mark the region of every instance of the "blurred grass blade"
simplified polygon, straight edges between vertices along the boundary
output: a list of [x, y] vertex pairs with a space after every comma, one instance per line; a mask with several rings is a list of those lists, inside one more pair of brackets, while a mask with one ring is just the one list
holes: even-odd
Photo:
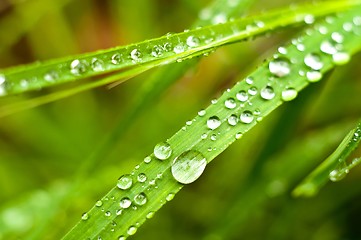
[[[168, 201], [172, 200], [175, 194], [186, 184], [192, 183], [201, 176], [207, 164], [222, 152], [232, 143], [246, 133], [280, 105], [296, 98], [298, 93], [311, 83], [321, 80], [323, 74], [340, 64], [344, 64], [350, 60], [350, 56], [361, 48], [361, 27], [358, 22], [352, 20], [360, 13], [361, 5], [351, 10], [320, 22], [306, 30], [306, 33], [286, 47], [279, 48], [279, 52], [248, 76], [245, 81], [238, 82], [232, 89], [228, 89], [221, 97], [190, 121], [174, 135], [166, 141], [156, 145], [153, 153], [144, 159], [132, 172], [121, 177], [115, 187], [100, 200], [96, 204], [89, 212], [83, 215], [82, 220], [63, 238], [67, 240], [83, 238], [95, 239], [100, 238], [118, 238], [122, 239], [135, 234], [139, 226], [149, 218]], [[335, 31], [343, 40], [334, 51], [330, 52], [332, 35]], [[347, 28], [343, 27], [346, 22], [352, 24]], [[326, 34], [323, 29], [329, 30]], [[303, 50], [299, 50], [301, 44]], [[326, 43], [328, 48], [324, 48]]]
[[36, 90], [58, 84], [73, 81], [114, 71], [125, 70], [138, 67], [145, 64], [156, 62], [155, 66], [162, 64], [167, 64], [201, 55], [223, 45], [232, 43], [282, 27], [304, 21], [305, 16], [311, 16], [316, 17], [347, 9], [361, 3], [360, 0], [338, 2], [340, 1], [315, 4], [309, 4], [303, 5], [297, 8], [276, 10], [269, 13], [254, 17], [249, 17], [211, 26], [203, 27], [177, 34], [169, 34], [163, 37], [121, 47], [59, 59], [50, 60], [42, 63], [37, 63], [5, 69], [0, 76], [0, 95], [8, 95]]
[[346, 136], [334, 152], [321, 164], [304, 179], [303, 182], [296, 187], [293, 192], [293, 195], [297, 197], [300, 196], [306, 196], [308, 197], [316, 195], [322, 186], [326, 184], [329, 180], [334, 181], [338, 181], [344, 178], [353, 167], [360, 163], [360, 158], [356, 158], [348, 165], [347, 160], [352, 152], [360, 145], [361, 139], [361, 120], [355, 129], [351, 130]]

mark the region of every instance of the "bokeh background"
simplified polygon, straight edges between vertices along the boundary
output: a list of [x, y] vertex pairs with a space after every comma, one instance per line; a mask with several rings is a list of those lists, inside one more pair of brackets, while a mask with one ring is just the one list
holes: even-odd
[[[94, 151], [133, 107], [134, 95], [156, 69], [143, 74], [115, 87], [105, 86], [35, 108], [0, 118], [0, 239], [59, 239], [79, 220], [82, 213], [86, 211], [113, 186], [119, 176], [132, 170], [135, 165], [151, 152], [155, 144], [171, 136], [225, 89], [254, 69], [280, 45], [289, 41], [301, 29], [295, 28], [277, 32], [254, 40], [224, 47], [204, 58], [167, 89], [123, 130], [122, 138], [114, 140], [96, 166], [84, 174], [81, 186], [76, 189], [76, 197], [69, 198], [67, 194], [73, 181]], [[349, 64], [338, 68], [326, 76], [326, 80], [309, 87], [295, 100], [282, 106], [229, 148], [209, 165], [202, 177], [193, 184], [184, 188], [173, 200], [158, 211], [153, 219], [145, 223], [131, 239], [217, 240], [226, 239], [308, 239], [318, 240], [361, 239], [360, 217], [361, 213], [361, 169], [356, 167], [343, 181], [327, 184], [316, 197], [308, 199], [291, 197], [291, 191], [303, 178], [333, 151], [361, 115], [361, 101], [360, 54], [354, 56]], [[0, 68], [118, 46], [161, 36], [169, 32], [180, 32], [192, 25], [201, 9], [209, 4], [210, 0], [137, 0], [0, 0]], [[248, 14], [279, 6], [286, 6], [300, 1], [255, 1], [247, 13]], [[37, 96], [45, 93], [40, 91], [30, 94]], [[359, 149], [352, 157], [361, 157]], [[50, 93], [57, 88], [44, 90]]]

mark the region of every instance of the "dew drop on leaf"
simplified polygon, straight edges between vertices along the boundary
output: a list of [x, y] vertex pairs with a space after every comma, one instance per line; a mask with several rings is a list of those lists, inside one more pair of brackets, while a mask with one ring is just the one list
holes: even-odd
[[329, 179], [334, 182], [340, 181], [341, 180], [348, 174], [349, 170], [346, 168], [344, 169], [336, 169], [330, 172], [329, 175]]
[[306, 73], [306, 77], [309, 82], [317, 82], [322, 79], [322, 73], [318, 71], [309, 71]]
[[116, 53], [112, 55], [111, 59], [111, 63], [115, 65], [117, 65], [121, 63], [122, 59], [122, 58], [121, 54], [117, 53]]
[[119, 203], [120, 207], [124, 209], [125, 209], [129, 208], [131, 204], [131, 200], [127, 197], [125, 197], [121, 199]]
[[258, 90], [257, 88], [253, 86], [254, 87], [252, 87], [248, 89], [248, 93], [253, 96], [257, 94]]
[[225, 107], [229, 109], [234, 109], [236, 106], [237, 105], [235, 99], [233, 98], [228, 98], [225, 102]]
[[209, 129], [213, 130], [217, 128], [221, 125], [221, 123], [220, 119], [216, 116], [214, 116], [210, 117], [207, 121], [207, 125]]
[[126, 237], [122, 235], [123, 236], [119, 236], [118, 239], [119, 240], [125, 240], [126, 238]]
[[73, 75], [79, 75], [84, 74], [87, 70], [87, 64], [85, 60], [82, 60], [76, 59], [72, 61], [70, 65], [70, 70]]
[[245, 79], [245, 80], [247, 84], [252, 85], [254, 82], [254, 78], [251, 76], [250, 76]]
[[241, 123], [242, 122], [247, 124], [252, 122], [254, 118], [254, 117], [251, 111], [247, 110], [246, 110], [242, 112], [240, 116]]
[[248, 95], [246, 91], [243, 90], [239, 91], [236, 95], [236, 97], [239, 101], [244, 102], [248, 100]]
[[173, 49], [173, 51], [177, 54], [181, 53], [185, 51], [185, 48], [183, 44], [180, 44], [176, 45]]
[[132, 186], [133, 182], [132, 178], [130, 174], [124, 174], [126, 175], [122, 175], [118, 180], [117, 183], [117, 187], [120, 189], [124, 190], [128, 189]]
[[232, 114], [232, 115], [228, 117], [228, 124], [232, 126], [235, 126], [236, 125], [238, 121], [238, 117], [236, 115]]
[[96, 72], [101, 71], [105, 70], [104, 69], [104, 64], [102, 60], [95, 58], [93, 58], [91, 62], [91, 66], [92, 70]]
[[130, 226], [127, 231], [127, 234], [130, 235], [134, 235], [137, 231], [137, 227], [133, 226]]
[[198, 37], [193, 36], [189, 36], [186, 41], [186, 42], [188, 46], [194, 48], [192, 47], [197, 47], [200, 43], [200, 41]]
[[168, 201], [168, 202], [174, 199], [175, 194], [173, 193], [169, 193], [166, 197], [166, 201]]
[[141, 61], [142, 57], [142, 53], [137, 49], [133, 49], [130, 54], [130, 58], [134, 61], [137, 61], [135, 62]]
[[88, 220], [89, 216], [88, 213], [84, 212], [86, 213], [83, 213], [81, 219], [85, 221]]
[[332, 54], [331, 55], [337, 52], [338, 51], [337, 47], [338, 48], [336, 44], [335, 43], [328, 40], [326, 40], [322, 42], [320, 46], [320, 50], [324, 53], [328, 54]]
[[282, 100], [285, 101], [290, 101], [296, 98], [298, 94], [298, 92], [293, 88], [288, 88], [282, 91]]
[[104, 203], [100, 200], [98, 200], [95, 204], [96, 207], [101, 207], [103, 204]]
[[289, 75], [291, 70], [289, 64], [288, 60], [281, 58], [280, 59], [276, 59], [269, 62], [269, 69], [272, 74], [278, 77], [283, 77]]
[[170, 145], [166, 142], [161, 142], [156, 145], [153, 152], [154, 152], [155, 157], [161, 160], [165, 160], [169, 158], [172, 153], [172, 149]]
[[157, 57], [161, 56], [163, 53], [163, 48], [161, 46], [157, 45], [153, 46], [151, 54], [152, 56]]
[[334, 41], [338, 43], [342, 43], [344, 39], [343, 35], [338, 32], [333, 32], [331, 35], [331, 37]]
[[338, 65], [343, 65], [349, 62], [351, 57], [349, 56], [351, 55], [346, 52], [336, 52], [336, 53], [332, 55], [332, 59], [335, 64]]
[[237, 133], [236, 133], [235, 137], [237, 140], [241, 138], [243, 135], [243, 134], [239, 132]]
[[275, 93], [273, 88], [271, 86], [267, 86], [261, 90], [260, 94], [262, 98], [266, 100], [270, 100], [274, 98], [275, 97]]
[[147, 180], [147, 177], [145, 173], [140, 173], [137, 177], [138, 182], [143, 183]]
[[203, 116], [206, 114], [206, 110], [203, 109], [199, 111], [198, 114], [198, 115], [202, 117]]
[[146, 204], [147, 200], [147, 198], [146, 194], [142, 192], [142, 193], [137, 194], [134, 198], [135, 205], [136, 203], [138, 206], [142, 206], [142, 205]]
[[150, 211], [146, 216], [147, 219], [150, 219], [154, 216], [155, 212], [154, 211]]
[[59, 78], [59, 74], [54, 70], [48, 72], [44, 75], [44, 79], [49, 82], [52, 82]]
[[148, 156], [144, 158], [144, 162], [146, 163], [150, 163], [152, 160], [150, 156]]
[[324, 65], [319, 55], [314, 53], [310, 53], [305, 56], [304, 61], [305, 65], [309, 67], [314, 70], [321, 70]]
[[206, 158], [199, 151], [195, 150], [189, 150], [184, 152], [176, 158], [175, 159], [172, 164], [171, 169], [172, 174], [175, 179], [179, 182], [183, 184], [189, 184], [193, 182], [199, 178], [202, 174], [207, 164]]

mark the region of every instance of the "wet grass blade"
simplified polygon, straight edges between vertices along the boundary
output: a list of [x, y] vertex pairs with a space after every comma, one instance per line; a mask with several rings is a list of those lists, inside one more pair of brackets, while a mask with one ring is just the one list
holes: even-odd
[[122, 239], [135, 234], [139, 226], [148, 219], [168, 201], [172, 200], [175, 194], [186, 184], [192, 183], [201, 176], [207, 164], [222, 152], [232, 143], [246, 133], [280, 105], [297, 97], [297, 93], [313, 82], [319, 81], [326, 72], [338, 65], [345, 64], [350, 60], [350, 56], [361, 49], [361, 25], [359, 13], [361, 9], [359, 6], [348, 12], [329, 17], [306, 30], [305, 34], [296, 39], [286, 47], [281, 47], [271, 60], [267, 61], [243, 81], [238, 82], [232, 89], [228, 89], [218, 100], [214, 100], [207, 109], [199, 111], [197, 116], [174, 135], [166, 141], [156, 145], [153, 153], [148, 156], [129, 174], [124, 175], [118, 180], [118, 184], [100, 200], [94, 206], [89, 212], [84, 214], [81, 220], [63, 239], [95, 238], [112, 238], [117, 237]]
[[360, 158], [353, 159], [351, 163], [347, 163], [347, 160], [353, 151], [360, 145], [361, 139], [361, 122], [359, 122], [356, 128], [355, 128], [349, 132], [334, 152], [321, 164], [304, 179], [303, 182], [296, 187], [293, 192], [293, 196], [306, 196], [308, 197], [316, 195], [323, 185], [325, 185], [329, 180], [334, 181], [339, 181], [345, 177], [351, 169], [360, 163]]
[[282, 27], [293, 24], [299, 23], [304, 21], [305, 16], [311, 16], [315, 17], [330, 14], [339, 11], [347, 9], [353, 6], [357, 6], [361, 1], [354, 1], [330, 2], [324, 3], [303, 5], [297, 8], [277, 10], [260, 16], [244, 18], [220, 24], [199, 28], [181, 33], [167, 35], [163, 37], [121, 47], [59, 59], [51, 60], [44, 62], [21, 66], [3, 70], [0, 76], [0, 95], [10, 95], [39, 89], [59, 84], [73, 81], [110, 72], [124, 70], [155, 62], [154, 66], [161, 65], [183, 60], [201, 55], [223, 45], [232, 43]]

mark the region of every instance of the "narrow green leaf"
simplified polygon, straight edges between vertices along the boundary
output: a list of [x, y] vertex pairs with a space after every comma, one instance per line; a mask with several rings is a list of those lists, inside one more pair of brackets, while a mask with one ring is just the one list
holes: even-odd
[[[156, 145], [154, 153], [145, 158], [129, 175], [122, 176], [119, 180], [118, 185], [102, 198], [63, 239], [71, 239], [88, 238], [93, 239], [100, 237], [106, 238], [125, 237], [133, 235], [141, 224], [168, 201], [172, 200], [174, 196], [184, 185], [193, 182], [202, 174], [207, 164], [223, 151], [233, 142], [247, 132], [271, 112], [283, 103], [294, 99], [301, 90], [311, 83], [321, 80], [323, 74], [338, 65], [343, 64], [350, 60], [350, 55], [361, 49], [361, 28], [359, 20], [360, 5], [351, 11], [329, 17], [306, 30], [305, 34], [293, 41], [289, 46], [279, 48], [279, 52], [270, 60], [266, 62], [243, 81], [237, 83], [232, 89], [228, 89], [218, 100], [214, 100], [208, 108], [200, 111], [198, 115], [173, 136], [166, 141]], [[334, 48], [336, 42], [338, 47]]]
[[323, 185], [325, 185], [329, 180], [334, 181], [338, 181], [344, 178], [353, 167], [360, 163], [360, 158], [356, 158], [348, 165], [347, 160], [352, 152], [360, 145], [361, 139], [361, 120], [356, 127], [349, 132], [337, 148], [328, 158], [313, 171], [294, 189], [293, 194], [295, 196], [303, 196], [310, 197], [316, 195]]

